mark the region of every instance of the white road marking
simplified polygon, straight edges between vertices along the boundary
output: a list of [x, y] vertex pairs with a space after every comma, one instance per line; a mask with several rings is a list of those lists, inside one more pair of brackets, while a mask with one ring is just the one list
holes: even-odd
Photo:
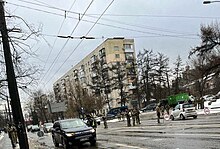
[[117, 143], [113, 145], [117, 145], [123, 147], [135, 149], [146, 149], [148, 148], [143, 148], [135, 146], [134, 146], [123, 144], [122, 144]]

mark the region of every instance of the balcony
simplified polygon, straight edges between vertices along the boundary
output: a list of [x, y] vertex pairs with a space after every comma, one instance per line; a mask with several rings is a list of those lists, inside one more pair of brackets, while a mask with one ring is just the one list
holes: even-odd
[[134, 56], [133, 53], [126, 53], [125, 56], [126, 60], [134, 60]]
[[134, 52], [134, 49], [132, 44], [124, 44], [124, 51], [127, 52]]
[[97, 56], [95, 55], [93, 55], [90, 60], [91, 64], [95, 63], [97, 60]]

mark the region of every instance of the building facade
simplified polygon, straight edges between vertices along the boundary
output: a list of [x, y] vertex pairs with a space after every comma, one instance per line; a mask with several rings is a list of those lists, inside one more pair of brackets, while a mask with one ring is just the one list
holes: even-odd
[[72, 97], [69, 91], [73, 89], [75, 84], [79, 83], [85, 90], [92, 94], [98, 94], [104, 97], [107, 102], [108, 100], [109, 107], [117, 107], [122, 105], [122, 97], [125, 105], [129, 105], [133, 97], [134, 99], [133, 92], [135, 88], [134, 83], [136, 79], [136, 59], [134, 39], [114, 38], [108, 38], [100, 45], [83, 59], [63, 76], [55, 82], [53, 86], [55, 94], [56, 100], [61, 101], [67, 100]]

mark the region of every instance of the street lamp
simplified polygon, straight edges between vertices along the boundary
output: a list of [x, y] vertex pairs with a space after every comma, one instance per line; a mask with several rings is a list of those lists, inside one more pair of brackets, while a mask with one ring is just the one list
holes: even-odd
[[220, 1], [203, 1], [203, 4], [208, 4], [218, 2], [220, 2]]

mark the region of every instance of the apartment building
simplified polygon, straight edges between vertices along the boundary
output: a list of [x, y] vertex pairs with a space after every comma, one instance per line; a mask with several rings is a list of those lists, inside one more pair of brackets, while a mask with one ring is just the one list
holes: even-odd
[[[94, 94], [100, 92], [100, 88], [96, 90], [90, 88], [93, 86], [103, 84], [105, 88], [105, 91], [101, 92], [102, 95], [107, 94], [107, 97], [112, 108], [113, 107], [117, 107], [121, 105], [121, 100], [120, 94], [118, 89], [113, 89], [112, 81], [115, 75], [112, 68], [116, 66], [120, 65], [120, 68], [118, 67], [114, 70], [118, 71], [123, 69], [123, 78], [121, 81], [127, 85], [125, 87], [126, 93], [132, 95], [133, 91], [132, 90], [136, 87], [132, 83], [136, 78], [136, 70], [135, 65], [136, 59], [134, 39], [114, 38], [108, 38], [100, 45], [83, 59], [63, 76], [55, 82], [53, 86], [55, 94], [57, 100], [61, 101], [68, 100], [69, 96], [68, 92], [74, 85], [72, 84], [80, 83], [89, 93]], [[126, 105], [130, 105], [131, 96], [126, 96]], [[98, 82], [102, 79], [102, 83]]]

